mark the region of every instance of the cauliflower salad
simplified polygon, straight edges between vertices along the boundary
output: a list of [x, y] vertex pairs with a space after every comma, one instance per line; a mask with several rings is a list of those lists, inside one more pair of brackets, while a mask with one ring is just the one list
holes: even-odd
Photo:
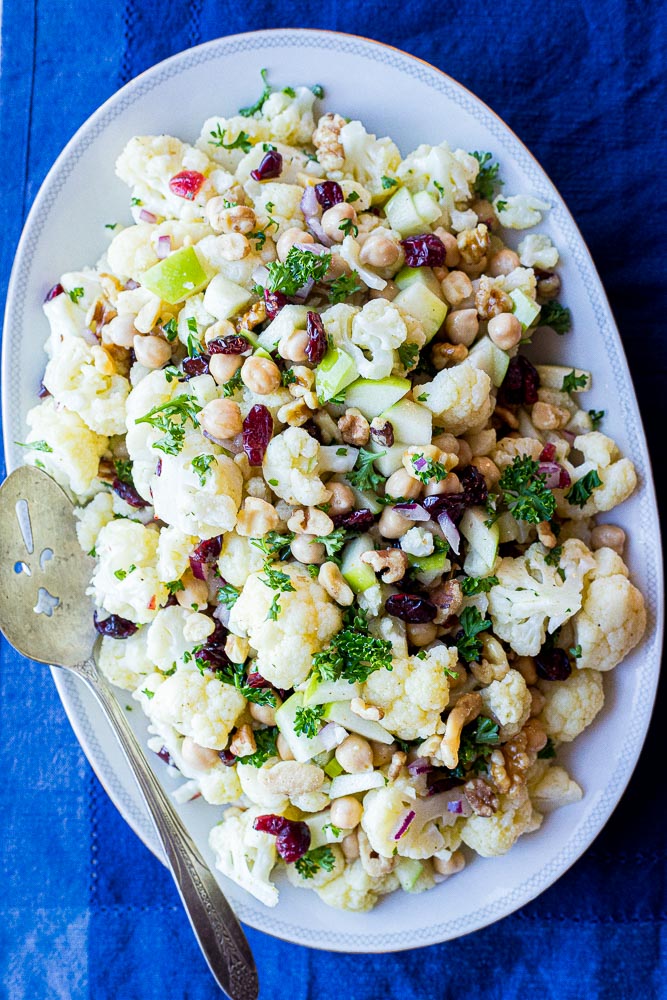
[[359, 122], [320, 109], [321, 87], [271, 87], [263, 70], [264, 91], [254, 105], [205, 122], [194, 145], [166, 135], [131, 137], [115, 166], [130, 191], [131, 224], [108, 223], [109, 247], [97, 265], [62, 275], [43, 303], [50, 330], [40, 402], [28, 413], [27, 455], [75, 498], [80, 546], [96, 560], [89, 591], [94, 603], [101, 670], [112, 685], [130, 692], [149, 719], [149, 746], [181, 782], [174, 794], [181, 803], [201, 796], [212, 806], [210, 842], [220, 871], [270, 907], [278, 903], [277, 873], [333, 906], [363, 912], [392, 890], [422, 891], [459, 872], [473, 856], [499, 856], [541, 824], [545, 810], [580, 800], [583, 791], [558, 761], [558, 750], [591, 724], [604, 704], [603, 678], [640, 640], [647, 624], [643, 597], [628, 577], [622, 528], [595, 520], [629, 497], [637, 484], [633, 464], [600, 428], [604, 415], [580, 402], [592, 375], [576, 367], [532, 364], [522, 349], [546, 327], [566, 335], [572, 318], [560, 301], [559, 253], [548, 236], [536, 231], [549, 205], [529, 195], [504, 193], [493, 154], [423, 144], [404, 157], [390, 138], [377, 138]]

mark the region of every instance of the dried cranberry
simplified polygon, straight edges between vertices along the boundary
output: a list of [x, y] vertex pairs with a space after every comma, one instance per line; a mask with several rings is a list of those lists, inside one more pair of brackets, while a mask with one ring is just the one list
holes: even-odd
[[205, 568], [214, 564], [220, 554], [222, 542], [221, 536], [216, 536], [212, 538], [206, 539], [199, 543], [189, 558], [191, 570], [193, 574], [197, 579], [206, 580]]
[[245, 337], [238, 335], [230, 335], [223, 338], [210, 341], [207, 346], [210, 355], [216, 354], [233, 355], [239, 355], [249, 350], [250, 346], [248, 341]]
[[248, 673], [246, 682], [249, 687], [256, 688], [262, 688], [270, 686], [269, 682], [257, 671], [252, 671]]
[[448, 791], [457, 786], [463, 783], [465, 779], [453, 777], [446, 769], [435, 769], [426, 775], [427, 793], [429, 797], [433, 795]]
[[267, 317], [271, 320], [275, 318], [285, 305], [287, 305], [287, 298], [283, 293], [274, 291], [264, 288], [264, 298]]
[[394, 443], [394, 428], [390, 421], [385, 421], [382, 425], [374, 427], [371, 423], [370, 432], [371, 438], [380, 445], [384, 447], [391, 447]]
[[257, 404], [251, 408], [243, 423], [243, 448], [248, 458], [250, 466], [256, 467], [261, 465], [273, 431], [273, 419], [267, 407], [261, 404]]
[[488, 489], [483, 476], [476, 466], [470, 465], [463, 469], [459, 475], [459, 479], [463, 489], [462, 494], [464, 501], [466, 507], [473, 506], [477, 506], [485, 504], [488, 498]]
[[325, 444], [320, 427], [312, 420], [308, 420], [302, 427], [307, 433], [321, 444]]
[[172, 177], [169, 182], [169, 187], [172, 193], [187, 200], [193, 200], [195, 196], [200, 190], [206, 179], [205, 176], [198, 171], [190, 170], [185, 170]]
[[460, 520], [466, 507], [465, 499], [463, 493], [453, 494], [431, 495], [422, 498], [420, 501], [422, 505], [429, 513], [432, 520], [436, 520], [438, 515], [443, 512], [447, 513], [452, 521], [456, 523]]
[[411, 624], [430, 622], [436, 618], [437, 608], [431, 601], [417, 594], [400, 593], [390, 596], [387, 600], [385, 605], [387, 613]]
[[556, 454], [556, 448], [554, 443], [550, 443], [545, 444], [539, 457], [539, 462], [553, 462], [555, 458]]
[[322, 361], [327, 349], [327, 339], [322, 320], [319, 314], [314, 312], [309, 311], [307, 314], [307, 324], [306, 329], [308, 336], [308, 341], [305, 347], [305, 352], [308, 359], [312, 364], [317, 365]]
[[212, 670], [221, 669], [228, 667], [230, 660], [225, 652], [224, 647], [228, 633], [227, 629], [220, 622], [216, 621], [214, 632], [208, 637], [204, 645], [199, 648], [195, 653], [195, 658], [198, 662]]
[[310, 847], [311, 837], [310, 829], [306, 823], [301, 821], [289, 821], [289, 826], [277, 835], [276, 842], [276, 848], [279, 855], [285, 862], [292, 863], [304, 856]]
[[136, 633], [138, 626], [134, 623], [117, 615], [111, 614], [105, 619], [99, 619], [95, 611], [93, 617], [94, 627], [99, 634], [119, 639], [125, 639]]
[[502, 405], [531, 405], [538, 401], [537, 391], [540, 384], [539, 374], [534, 366], [524, 356], [519, 354], [510, 360], [507, 372], [498, 393], [498, 402]]
[[131, 484], [124, 482], [115, 477], [112, 484], [112, 490], [122, 499], [131, 506], [135, 508], [146, 508], [148, 504], [138, 493], [135, 487]]
[[375, 518], [372, 512], [366, 508], [345, 513], [334, 515], [332, 519], [336, 528], [343, 527], [352, 530], [364, 531], [374, 523]]
[[46, 302], [50, 301], [59, 295], [64, 293], [64, 287], [59, 283], [57, 283], [48, 291], [44, 300]]
[[283, 165], [283, 159], [281, 154], [276, 150], [271, 150], [266, 153], [257, 169], [252, 170], [250, 176], [256, 181], [262, 181], [279, 177], [282, 171]]
[[326, 181], [315, 185], [314, 190], [318, 202], [321, 206], [325, 212], [334, 205], [344, 201], [344, 195], [342, 189], [338, 183], [334, 181]]
[[424, 266], [439, 267], [443, 266], [445, 261], [446, 249], [443, 243], [435, 234], [427, 233], [409, 237], [401, 241], [405, 256], [405, 264], [410, 267], [420, 267]]
[[538, 675], [545, 680], [556, 681], [564, 681], [569, 677], [572, 671], [570, 660], [566, 651], [557, 647], [547, 648], [544, 645], [535, 659], [535, 664]]
[[234, 765], [236, 763], [236, 759], [235, 755], [226, 749], [217, 751], [221, 761], [224, 765], [229, 767]]
[[49, 397], [51, 394], [49, 390], [45, 386], [43, 382], [42, 382], [39, 389], [37, 394], [39, 399], [43, 399]]
[[157, 751], [155, 751], [158, 757], [167, 764], [171, 766], [175, 766], [173, 759], [167, 748], [163, 746]]
[[253, 823], [253, 829], [276, 836], [281, 832], [290, 821], [284, 817], [274, 814], [264, 814], [257, 817]]
[[186, 380], [204, 374], [208, 374], [210, 357], [204, 354], [186, 358], [183, 362], [183, 371], [185, 372]]

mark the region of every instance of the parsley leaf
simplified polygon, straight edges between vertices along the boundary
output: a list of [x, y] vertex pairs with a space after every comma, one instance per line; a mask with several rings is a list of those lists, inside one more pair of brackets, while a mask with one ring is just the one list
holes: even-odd
[[376, 490], [386, 481], [386, 477], [375, 471], [373, 464], [374, 460], [384, 456], [387, 452], [373, 452], [361, 447], [353, 470], [346, 476], [350, 484], [361, 491], [372, 489], [370, 490]]
[[185, 588], [183, 583], [180, 579], [166, 582], [166, 587], [170, 595], [173, 595], [178, 592], [184, 591]]
[[350, 275], [344, 274], [333, 280], [329, 287], [329, 300], [333, 305], [341, 302], [361, 289], [361, 285], [359, 281], [359, 275], [354, 269]]
[[262, 80], [264, 85], [262, 93], [257, 101], [252, 105], [239, 109], [239, 114], [244, 117], [251, 117], [260, 112], [264, 104], [273, 91], [267, 80], [267, 71], [264, 67], [260, 72]]
[[340, 828], [331, 823], [326, 823], [322, 828], [323, 833], [328, 829], [330, 830], [333, 837], [338, 837], [342, 832]]
[[203, 409], [193, 396], [184, 394], [177, 396], [165, 403], [157, 405], [142, 417], [135, 420], [136, 424], [147, 423], [162, 432], [166, 435], [151, 446], [162, 451], [166, 454], [173, 455], [179, 454], [183, 447], [185, 436], [185, 425], [189, 419], [195, 427], [200, 426], [196, 415]]
[[337, 554], [343, 547], [350, 536], [346, 528], [340, 526], [328, 535], [324, 536], [316, 536], [315, 541], [324, 545], [328, 559], [338, 561], [336, 558]]
[[171, 318], [166, 324], [163, 324], [162, 329], [164, 333], [166, 338], [169, 342], [173, 342], [177, 337], [177, 323], [175, 318]]
[[217, 594], [218, 602], [226, 608], [231, 609], [236, 602], [240, 594], [240, 590], [230, 584], [226, 584], [218, 589]]
[[350, 683], [356, 681], [365, 682], [370, 674], [381, 668], [392, 670], [392, 643], [369, 634], [367, 614], [361, 609], [349, 608], [344, 614], [344, 628], [333, 637], [329, 647], [313, 656], [313, 670], [320, 680], [336, 680], [344, 676]]
[[416, 366], [419, 353], [419, 346], [414, 343], [404, 343], [398, 347], [398, 354], [400, 363], [407, 372]]
[[122, 460], [114, 459], [114, 466], [117, 478], [122, 482], [133, 486], [132, 469], [132, 462], [129, 460]]
[[460, 656], [469, 662], [478, 660], [482, 647], [482, 641], [477, 638], [478, 634], [489, 629], [492, 624], [490, 620], [483, 618], [476, 606], [465, 607], [459, 618], [461, 629], [456, 637], [456, 643]]
[[458, 766], [450, 773], [455, 777], [465, 777], [467, 770], [477, 774], [484, 766], [486, 761], [493, 751], [493, 747], [499, 743], [499, 725], [487, 716], [480, 716], [476, 721], [464, 727], [461, 736], [458, 755]]
[[316, 736], [319, 729], [318, 723], [321, 719], [324, 711], [324, 705], [319, 705], [310, 707], [300, 707], [296, 709], [294, 725], [294, 732], [298, 735], [303, 735], [310, 739]]
[[502, 492], [503, 498], [510, 511], [516, 519], [535, 524], [551, 520], [556, 508], [555, 496], [545, 484], [546, 476], [539, 473], [539, 463], [527, 456], [516, 456], [511, 465], [504, 470], [499, 482], [499, 487]]
[[[260, 705], [276, 706], [276, 700], [274, 692], [269, 687], [254, 687], [248, 684], [243, 663], [230, 663], [224, 666], [215, 665], [214, 669], [215, 677], [223, 683], [235, 687], [247, 701]], [[199, 659], [198, 664], [206, 663], [207, 661]]]
[[562, 554], [562, 546], [556, 546], [545, 555], [545, 563], [550, 566], [555, 567], [559, 565]]
[[565, 495], [565, 499], [573, 505], [583, 508], [588, 500], [591, 496], [594, 489], [602, 485], [602, 481], [599, 476], [596, 470], [591, 470], [572, 485], [569, 491]]
[[15, 442], [18, 446], [31, 450], [47, 453], [53, 453], [53, 448], [44, 440], [39, 440], [31, 443]]
[[588, 413], [592, 421], [593, 429], [597, 429], [599, 426], [605, 415], [605, 410], [599, 410], [589, 409]]
[[293, 533], [281, 534], [276, 531], [270, 531], [260, 538], [253, 538], [250, 540], [252, 545], [260, 550], [267, 558], [272, 559], [285, 560], [289, 554], [291, 543], [295, 537]]
[[208, 141], [210, 145], [228, 150], [241, 149], [244, 153], [248, 153], [253, 146], [249, 139], [249, 135], [244, 131], [240, 131], [235, 139], [228, 144], [223, 141], [227, 130], [221, 129], [220, 123], [218, 123], [216, 130], [209, 133], [213, 138]]
[[227, 382], [223, 383], [223, 397], [228, 398], [234, 395], [236, 391], [242, 387], [243, 383], [241, 375], [241, 367], [240, 367], [233, 376]]
[[356, 237], [359, 231], [358, 226], [353, 223], [352, 219], [344, 219], [337, 228], [347, 236], [351, 236]]
[[317, 281], [321, 280], [327, 272], [331, 259], [331, 253], [318, 254], [292, 246], [284, 262], [276, 261], [271, 262], [268, 266], [269, 275], [267, 287], [272, 292], [278, 291], [289, 296], [293, 295], [310, 280]]
[[427, 484], [432, 479], [439, 483], [446, 478], [448, 474], [447, 470], [442, 464], [437, 462], [430, 458], [426, 459], [422, 453], [411, 455], [411, 462], [415, 475], [422, 483]]
[[496, 187], [501, 186], [503, 183], [498, 176], [499, 170], [499, 165], [497, 162], [491, 163], [493, 154], [489, 152], [481, 152], [475, 151], [470, 154], [478, 161], [480, 168], [474, 186], [474, 191], [481, 199], [492, 200]]
[[197, 475], [202, 488], [205, 484], [212, 467], [216, 461], [215, 456], [208, 454], [197, 455], [192, 461], [191, 464]]
[[571, 315], [570, 310], [554, 300], [546, 303], [541, 307], [541, 311], [539, 319], [539, 325], [544, 326], [548, 326], [560, 335], [567, 333], [571, 328]]
[[349, 195], [345, 199], [347, 203], [352, 203], [359, 200], [359, 194], [355, 191], [351, 191]]
[[385, 190], [389, 190], [397, 186], [399, 182], [395, 179], [384, 175], [381, 178], [382, 188]]
[[569, 649], [569, 653], [574, 657], [572, 658], [578, 659], [582, 657], [582, 648], [580, 644], [577, 645]]
[[484, 578], [480, 578], [465, 576], [460, 582], [462, 593], [466, 596], [471, 596], [483, 593], [488, 593], [492, 587], [500, 582], [496, 576], [491, 576]]
[[291, 367], [284, 370], [281, 374], [281, 384], [286, 387], [297, 382], [297, 378], [292, 367]]
[[570, 393], [586, 387], [588, 380], [586, 374], [584, 374], [577, 376], [574, 368], [569, 374], [564, 377], [562, 385], [562, 391]]
[[254, 753], [249, 755], [237, 757], [237, 761], [245, 765], [250, 765], [256, 768], [259, 768], [270, 758], [278, 755], [276, 743], [278, 732], [277, 727], [269, 727], [271, 728], [255, 730], [254, 735], [256, 745], [256, 749]]
[[272, 567], [271, 563], [268, 560], [264, 565], [264, 572], [266, 575], [259, 578], [266, 586], [277, 592], [273, 597], [271, 604], [268, 611], [266, 620], [277, 620], [280, 612], [280, 593], [294, 592], [295, 589], [288, 575], [282, 571]]
[[302, 878], [307, 879], [313, 878], [315, 874], [318, 870], [323, 869], [328, 872], [332, 871], [335, 865], [335, 858], [333, 853], [329, 847], [325, 845], [308, 851], [300, 858], [296, 860], [294, 864], [297, 871]]
[[72, 302], [76, 303], [79, 299], [83, 297], [84, 293], [84, 288], [79, 286], [71, 289], [68, 294]]
[[310, 88], [315, 97], [319, 99], [323, 98], [325, 92], [323, 86], [319, 84], [315, 84]]

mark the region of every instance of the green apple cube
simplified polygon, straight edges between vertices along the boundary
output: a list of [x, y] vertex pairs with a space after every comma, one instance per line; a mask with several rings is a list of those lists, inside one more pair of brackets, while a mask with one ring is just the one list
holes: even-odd
[[371, 789], [385, 786], [385, 778], [379, 770], [355, 774], [341, 774], [333, 778], [329, 794], [330, 799], [334, 799], [365, 792]]
[[341, 479], [353, 492], [355, 499], [355, 507], [358, 509], [369, 509], [373, 514], [377, 514], [381, 513], [383, 509], [383, 505], [378, 502], [375, 494], [370, 491], [362, 491], [350, 484], [346, 477], [341, 477]]
[[405, 443], [396, 443], [390, 446], [382, 446], [371, 440], [370, 450], [378, 453], [378, 458], [374, 460], [374, 467], [379, 473], [387, 478], [402, 467], [402, 460], [406, 447]]
[[361, 555], [365, 552], [374, 550], [374, 545], [371, 536], [367, 534], [363, 534], [348, 543], [342, 551], [341, 572], [346, 581], [355, 593], [361, 593], [377, 583], [375, 573], [368, 564], [361, 562]]
[[424, 866], [420, 861], [410, 858], [400, 858], [398, 864], [395, 869], [395, 873], [403, 890], [407, 892], [413, 891], [418, 881], [424, 870]]
[[358, 379], [348, 386], [345, 392], [345, 407], [356, 407], [370, 421], [407, 394], [411, 387], [411, 383], [408, 379], [392, 376], [380, 380]]
[[471, 507], [466, 510], [459, 525], [460, 534], [468, 541], [469, 550], [464, 567], [465, 572], [469, 575], [484, 576], [489, 575], [492, 571], [497, 557], [500, 533], [498, 523], [487, 524], [489, 516], [483, 507]]
[[510, 292], [510, 297], [513, 303], [513, 313], [520, 322], [523, 330], [527, 329], [535, 322], [539, 315], [541, 310], [540, 306], [520, 289], [515, 289]]
[[415, 283], [423, 284], [438, 297], [442, 300], [443, 295], [440, 283], [434, 274], [432, 268], [427, 266], [421, 267], [411, 267], [405, 266], [396, 274], [393, 280], [400, 290], [404, 289]]
[[[310, 816], [305, 821], [310, 829], [311, 837], [309, 849], [310, 850], [333, 843], [340, 843], [350, 831], [341, 828], [337, 834], [333, 833], [331, 827], [331, 817], [330, 810], [328, 809], [320, 813]], [[341, 767], [339, 773], [343, 773]]]
[[413, 195], [414, 204], [417, 211], [422, 220], [426, 225], [430, 225], [438, 220], [442, 214], [441, 208], [437, 200], [427, 191], [421, 191]]
[[363, 736], [368, 739], [377, 741], [387, 745], [392, 743], [394, 738], [380, 723], [362, 718], [352, 711], [349, 701], [336, 701], [326, 705], [323, 714], [324, 719], [338, 724], [350, 732]]
[[317, 369], [316, 376], [316, 392], [319, 399], [324, 403], [331, 399], [357, 379], [357, 373], [355, 363], [349, 355], [343, 351], [336, 348], [329, 348], [323, 358]]
[[312, 674], [303, 692], [303, 706], [317, 705], [340, 700], [350, 699], [361, 696], [361, 686], [358, 682], [350, 683], [344, 678], [337, 680], [318, 680], [317, 676]]
[[253, 298], [253, 294], [243, 287], [231, 281], [221, 274], [217, 274], [211, 281], [206, 290], [204, 297], [204, 308], [218, 320], [226, 320], [239, 313], [250, 304]]
[[325, 749], [319, 736], [311, 738], [301, 734], [297, 734], [295, 730], [296, 711], [303, 706], [303, 692], [296, 692], [291, 696], [276, 710], [275, 717], [276, 725], [286, 741], [295, 759], [301, 762], [307, 761]]
[[421, 323], [428, 343], [432, 339], [444, 323], [448, 310], [448, 305], [424, 284], [420, 282], [414, 282], [401, 290], [393, 300], [393, 304], [408, 313]]
[[499, 387], [503, 382], [509, 366], [510, 356], [495, 344], [488, 336], [484, 336], [471, 348], [467, 359], [473, 366], [487, 374], [495, 387]]
[[323, 769], [328, 776], [333, 779], [339, 775], [343, 774], [343, 769], [334, 756], [327, 764], [324, 765]]
[[409, 399], [402, 399], [380, 415], [380, 419], [386, 419], [392, 424], [395, 441], [402, 442], [413, 445], [427, 445], [431, 443], [433, 417], [432, 412], [425, 407]]
[[590, 372], [581, 369], [557, 365], [536, 365], [536, 369], [540, 377], [540, 383], [541, 387], [563, 391], [564, 380], [574, 373], [575, 378], [579, 381], [584, 378], [584, 382], [575, 386], [571, 391], [580, 392], [587, 391], [592, 388], [592, 376]]
[[259, 345], [270, 351], [274, 350], [283, 337], [287, 337], [296, 330], [306, 328], [308, 311], [307, 307], [292, 304], [288, 304], [281, 309], [277, 316], [258, 337]]
[[446, 571], [450, 565], [447, 551], [435, 552], [428, 556], [415, 556], [408, 553], [408, 563], [420, 572], [429, 573], [437, 573]]
[[425, 226], [424, 221], [414, 202], [412, 194], [407, 188], [400, 187], [384, 205], [386, 216], [391, 228], [396, 231], [403, 237], [423, 233]]
[[209, 278], [193, 247], [189, 246], [177, 250], [145, 271], [141, 279], [141, 285], [169, 304], [175, 305], [201, 290], [207, 283]]

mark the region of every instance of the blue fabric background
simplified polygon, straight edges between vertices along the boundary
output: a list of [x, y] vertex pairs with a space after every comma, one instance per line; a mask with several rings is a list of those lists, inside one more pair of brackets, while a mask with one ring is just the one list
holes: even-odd
[[[389, 0], [377, 8], [347, 0], [317, 2], [192, 0], [184, 4], [138, 0], [7, 0], [3, 13], [0, 233], [0, 296], [4, 294], [23, 219], [47, 170], [66, 141], [91, 112], [128, 79], [172, 53], [219, 35], [269, 27], [325, 27], [374, 37], [407, 50], [441, 67], [486, 100], [532, 149], [564, 195], [593, 253], [618, 321], [635, 378], [656, 464], [664, 461], [664, 387], [666, 360], [664, 274], [666, 218], [664, 180], [666, 4], [617, 0], [507, 0], [500, 6], [473, 0], [445, 5]], [[122, 821], [93, 776], [64, 715], [47, 671], [19, 658], [4, 643], [0, 665], [0, 813], [2, 856], [0, 907], [0, 993], [12, 1000], [210, 1000], [217, 996], [166, 873]], [[303, 1000], [332, 994], [355, 1000], [440, 1000], [447, 998], [632, 998], [644, 1000], [667, 996], [664, 773], [661, 713], [659, 709], [641, 761], [620, 807], [586, 856], [541, 898], [496, 925], [452, 943], [397, 955], [352, 957], [310, 951], [249, 931], [262, 981], [261, 998]]]

